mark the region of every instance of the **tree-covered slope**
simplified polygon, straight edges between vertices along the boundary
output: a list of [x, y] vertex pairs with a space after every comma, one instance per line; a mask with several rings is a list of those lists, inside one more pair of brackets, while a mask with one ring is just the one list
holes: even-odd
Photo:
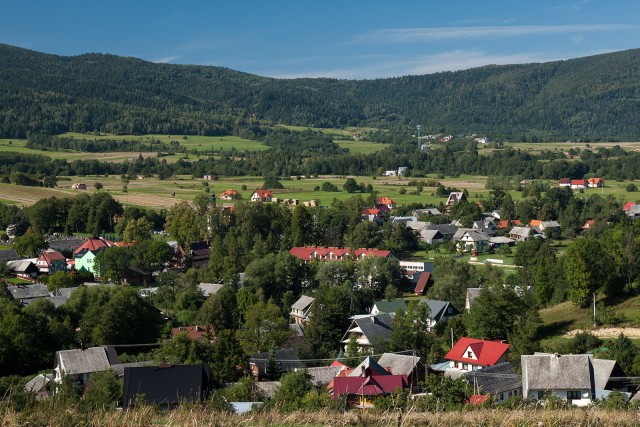
[[116, 133], [158, 133], [217, 134], [238, 133], [250, 127], [277, 123], [321, 127], [372, 125], [383, 127], [421, 124], [426, 132], [480, 133], [518, 139], [524, 135], [529, 139], [577, 138], [590, 139], [637, 139], [640, 135], [636, 122], [640, 122], [640, 49], [551, 63], [484, 67], [464, 71], [361, 81], [326, 79], [280, 79], [266, 78], [218, 67], [160, 64], [110, 55], [94, 54], [66, 57], [40, 53], [0, 44], [0, 137], [20, 137], [31, 131], [58, 132], [99, 130]]

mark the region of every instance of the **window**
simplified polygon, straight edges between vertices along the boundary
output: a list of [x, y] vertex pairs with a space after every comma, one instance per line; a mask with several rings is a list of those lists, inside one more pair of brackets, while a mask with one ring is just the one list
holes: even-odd
[[567, 399], [570, 400], [577, 400], [581, 399], [581, 395], [580, 391], [567, 391]]
[[537, 394], [537, 399], [543, 399], [544, 397], [544, 392], [542, 391], [538, 391]]

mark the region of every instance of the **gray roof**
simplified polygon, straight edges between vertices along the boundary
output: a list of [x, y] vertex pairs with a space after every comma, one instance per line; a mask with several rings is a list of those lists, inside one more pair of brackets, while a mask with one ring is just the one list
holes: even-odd
[[292, 309], [296, 309], [298, 310], [305, 311], [312, 305], [315, 300], [315, 298], [308, 296], [303, 295], [292, 305]]
[[381, 375], [390, 375], [390, 373], [370, 356], [368, 356], [357, 366], [347, 375], [350, 377], [361, 377], [366, 376], [366, 368], [376, 372]]
[[295, 336], [299, 337], [303, 337], [304, 335], [304, 330], [301, 324], [295, 323], [289, 325]]
[[27, 271], [32, 264], [35, 268], [35, 258], [33, 259], [22, 259], [10, 261], [7, 261], [7, 265], [12, 272], [16, 273], [23, 273]]
[[56, 358], [59, 362], [58, 366], [62, 367], [66, 375], [75, 375], [103, 371], [109, 369], [111, 365], [107, 353], [106, 347], [95, 347], [83, 350], [79, 349], [69, 350], [65, 350], [56, 352]]
[[558, 221], [553, 220], [551, 221], [543, 221], [542, 224], [544, 227], [545, 228], [559, 228], [561, 227]]
[[511, 235], [517, 235], [523, 237], [527, 237], [531, 236], [533, 230], [531, 228], [527, 227], [514, 226], [509, 233]]
[[24, 389], [27, 392], [34, 393], [38, 393], [45, 389], [47, 384], [51, 381], [51, 374], [43, 375], [44, 374], [39, 374], [26, 383]]
[[425, 215], [432, 215], [434, 216], [441, 215], [441, 212], [436, 208], [425, 208], [423, 209], [417, 209], [412, 212], [413, 216], [419, 217]]
[[371, 343], [376, 339], [386, 341], [390, 339], [393, 323], [392, 317], [388, 314], [384, 313], [379, 313], [381, 314], [360, 317], [354, 319], [354, 323], [362, 330], [362, 332]]
[[430, 241], [439, 239], [443, 239], [444, 237], [440, 231], [438, 230], [421, 230], [420, 232], [420, 236], [423, 240], [428, 241]]
[[38, 282], [37, 284], [26, 285], [12, 286], [8, 286], [8, 289], [14, 299], [20, 300], [36, 298], [49, 297], [50, 295], [47, 286]]
[[0, 261], [8, 261], [17, 260], [20, 258], [19, 257], [16, 251], [12, 249], [7, 249], [9, 250], [0, 250]]
[[48, 297], [38, 298], [29, 299], [25, 299], [21, 300], [21, 302], [24, 306], [29, 305], [33, 302], [41, 299], [49, 301], [53, 304], [55, 308], [57, 308], [63, 305], [67, 302], [69, 298], [64, 296], [52, 296]]
[[410, 221], [415, 221], [418, 219], [414, 216], [393, 216], [389, 218], [391, 219], [390, 220], [393, 225], [400, 224], [405, 224], [409, 222]]
[[[275, 357], [278, 369], [282, 372], [286, 372], [304, 368], [297, 354], [293, 348], [283, 348], [275, 351]], [[254, 364], [261, 373], [266, 372], [270, 352], [262, 352], [256, 354], [250, 355], [249, 361]]]
[[480, 294], [481, 288], [467, 288], [467, 297], [469, 304], [469, 306], [472, 306], [475, 300]]
[[202, 292], [205, 297], [216, 294], [222, 287], [224, 285], [220, 284], [204, 283], [200, 283], [199, 282], [198, 287]]
[[464, 237], [464, 234], [468, 235], [471, 240], [475, 242], [478, 241], [487, 241], [489, 240], [489, 236], [485, 233], [483, 231], [475, 230], [471, 229], [473, 230], [467, 230], [463, 235]]
[[427, 229], [440, 231], [443, 235], [453, 235], [458, 231], [458, 227], [454, 225], [448, 224], [431, 224], [427, 226]]
[[63, 296], [69, 298], [73, 292], [77, 290], [79, 288], [77, 287], [69, 287], [67, 288], [58, 288], [56, 292], [55, 291], [55, 296]]
[[113, 364], [110, 368], [121, 378], [124, 377], [125, 368], [130, 367], [138, 367], [153, 366], [155, 362], [151, 361], [143, 361], [139, 362], [133, 362]]
[[640, 215], [640, 204], [634, 204], [636, 205], [632, 205], [628, 211], [628, 214], [635, 215]]
[[[436, 321], [436, 322], [447, 315], [452, 316], [458, 314], [458, 311], [452, 306], [450, 302], [446, 301], [425, 299], [421, 299], [420, 302], [422, 303], [426, 303], [429, 307], [430, 312], [428, 317]], [[449, 308], [451, 308], [451, 312], [449, 312]]]
[[391, 353], [385, 353], [378, 359], [378, 364], [390, 372], [395, 375], [409, 375], [419, 366], [424, 367], [424, 361], [420, 356], [406, 355], [402, 355]]
[[516, 374], [509, 362], [502, 362], [493, 366], [487, 367], [474, 371], [467, 372], [463, 375], [467, 381], [471, 384], [475, 382], [482, 392], [494, 395], [507, 391], [518, 389], [522, 388], [522, 383], [520, 379]]
[[538, 354], [534, 355], [521, 355], [522, 376], [523, 394], [526, 398], [529, 390], [538, 390], [542, 391], [549, 390], [593, 390], [593, 377], [588, 355], [568, 355], [546, 354]]
[[277, 390], [281, 384], [279, 381], [259, 381], [255, 383], [257, 387], [265, 396], [269, 398], [273, 398]]
[[471, 230], [473, 229], [465, 228], [458, 228], [456, 232], [454, 234], [451, 240], [454, 242], [455, 242], [459, 241], [466, 232]]
[[339, 366], [325, 366], [323, 367], [314, 367], [306, 369], [307, 373], [311, 376], [311, 382], [316, 386], [324, 387], [330, 383], [333, 379], [339, 373], [342, 368]]
[[617, 362], [616, 360], [599, 359], [591, 358], [591, 362], [593, 367], [594, 381], [595, 388], [604, 390], [612, 375], [613, 370], [616, 366]]
[[492, 237], [489, 239], [489, 243], [494, 244], [510, 244], [515, 242], [515, 240], [502, 236], [498, 236], [496, 237]]
[[406, 221], [406, 226], [411, 229], [416, 231], [420, 231], [426, 228], [431, 224], [430, 222], [420, 221]]

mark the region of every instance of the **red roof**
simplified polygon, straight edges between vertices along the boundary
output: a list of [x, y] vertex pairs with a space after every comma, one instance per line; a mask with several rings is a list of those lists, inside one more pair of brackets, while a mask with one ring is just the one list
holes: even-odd
[[378, 209], [372, 208], [374, 209], [365, 209], [360, 211], [361, 214], [368, 215], [378, 215], [380, 214], [380, 210]]
[[623, 210], [628, 211], [630, 210], [632, 206], [636, 205], [636, 202], [627, 202], [624, 206]]
[[[445, 356], [445, 359], [460, 362], [469, 363], [474, 365], [489, 366], [495, 365], [502, 357], [511, 345], [499, 341], [491, 341], [475, 339], [474, 338], [462, 337]], [[467, 349], [471, 350], [477, 359], [467, 357]]]
[[79, 247], [74, 251], [74, 255], [78, 254], [84, 250], [86, 250], [94, 252], [103, 248], [108, 247], [114, 246], [113, 243], [101, 237], [99, 238], [90, 237]]
[[532, 219], [529, 224], [532, 227], [536, 227], [541, 225], [542, 222], [543, 221], [539, 220]]
[[63, 254], [58, 251], [45, 251], [39, 256], [38, 260], [44, 260], [47, 264], [47, 266], [50, 266], [53, 261], [65, 261], [66, 263], [66, 258]]
[[260, 190], [255, 190], [253, 194], [257, 194], [262, 200], [272, 197], [272, 193], [270, 190], [266, 189], [258, 189]]
[[220, 197], [232, 197], [239, 194], [239, 192], [233, 189], [228, 189], [226, 190], [220, 194]]
[[333, 381], [333, 398], [335, 399], [343, 395], [377, 396], [378, 395], [393, 393], [397, 389], [402, 389], [406, 388], [408, 384], [408, 380], [406, 375], [381, 375], [383, 376], [351, 377], [335, 377]]
[[559, 180], [559, 184], [563, 184], [567, 185], [565, 184], [570, 184], [570, 179], [568, 178], [562, 178]]
[[602, 178], [596, 177], [598, 178], [589, 178], [587, 181], [592, 184], [597, 184], [601, 182], [604, 182]]
[[513, 220], [510, 222], [514, 225], [518, 225], [518, 226], [522, 224], [523, 223], [519, 220]]
[[[206, 327], [197, 325], [195, 326], [180, 327], [172, 328], [170, 335], [173, 339], [173, 337], [181, 333], [186, 333], [187, 337], [192, 341], [196, 341], [206, 339], [207, 331]], [[211, 337], [215, 337], [215, 333], [213, 327], [210, 325], [209, 330]]]
[[580, 228], [584, 229], [588, 229], [592, 227], [595, 223], [595, 220], [587, 220], [583, 226]]
[[422, 272], [416, 285], [414, 291], [415, 294], [419, 295], [423, 295], [428, 285], [429, 281], [431, 277], [431, 273], [429, 272]]
[[308, 247], [294, 247], [289, 251], [291, 255], [295, 256], [302, 260], [309, 260], [313, 259], [326, 260], [340, 260], [347, 259], [351, 255], [357, 258], [369, 256], [377, 256], [387, 258], [391, 256], [391, 251], [372, 248], [363, 248], [355, 249], [352, 254], [351, 249], [332, 247], [316, 247], [310, 246]]
[[382, 197], [377, 199], [377, 204], [391, 205], [395, 205], [396, 203], [391, 198], [387, 197]]
[[489, 398], [491, 396], [487, 395], [471, 395], [469, 398], [469, 404], [474, 405], [481, 405], [485, 403]]
[[571, 180], [571, 185], [585, 185], [585, 180]]

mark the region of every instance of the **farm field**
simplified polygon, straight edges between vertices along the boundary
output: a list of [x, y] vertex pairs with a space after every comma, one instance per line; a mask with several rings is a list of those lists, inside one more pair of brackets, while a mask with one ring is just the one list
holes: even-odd
[[[505, 148], [512, 148], [530, 152], [533, 154], [539, 154], [542, 150], [551, 151], [567, 151], [572, 148], [575, 149], [586, 150], [584, 149], [595, 151], [600, 147], [611, 148], [617, 145], [628, 151], [635, 151], [640, 150], [640, 142], [593, 142], [589, 143], [585, 142], [554, 142], [534, 143], [512, 142], [508, 142], [503, 144]], [[491, 148], [487, 148], [482, 144], [478, 144], [479, 153], [483, 153], [488, 154], [496, 150]]]
[[336, 140], [335, 143], [342, 148], [348, 149], [351, 154], [369, 154], [378, 152], [390, 146], [389, 144], [361, 141], [354, 141]]

